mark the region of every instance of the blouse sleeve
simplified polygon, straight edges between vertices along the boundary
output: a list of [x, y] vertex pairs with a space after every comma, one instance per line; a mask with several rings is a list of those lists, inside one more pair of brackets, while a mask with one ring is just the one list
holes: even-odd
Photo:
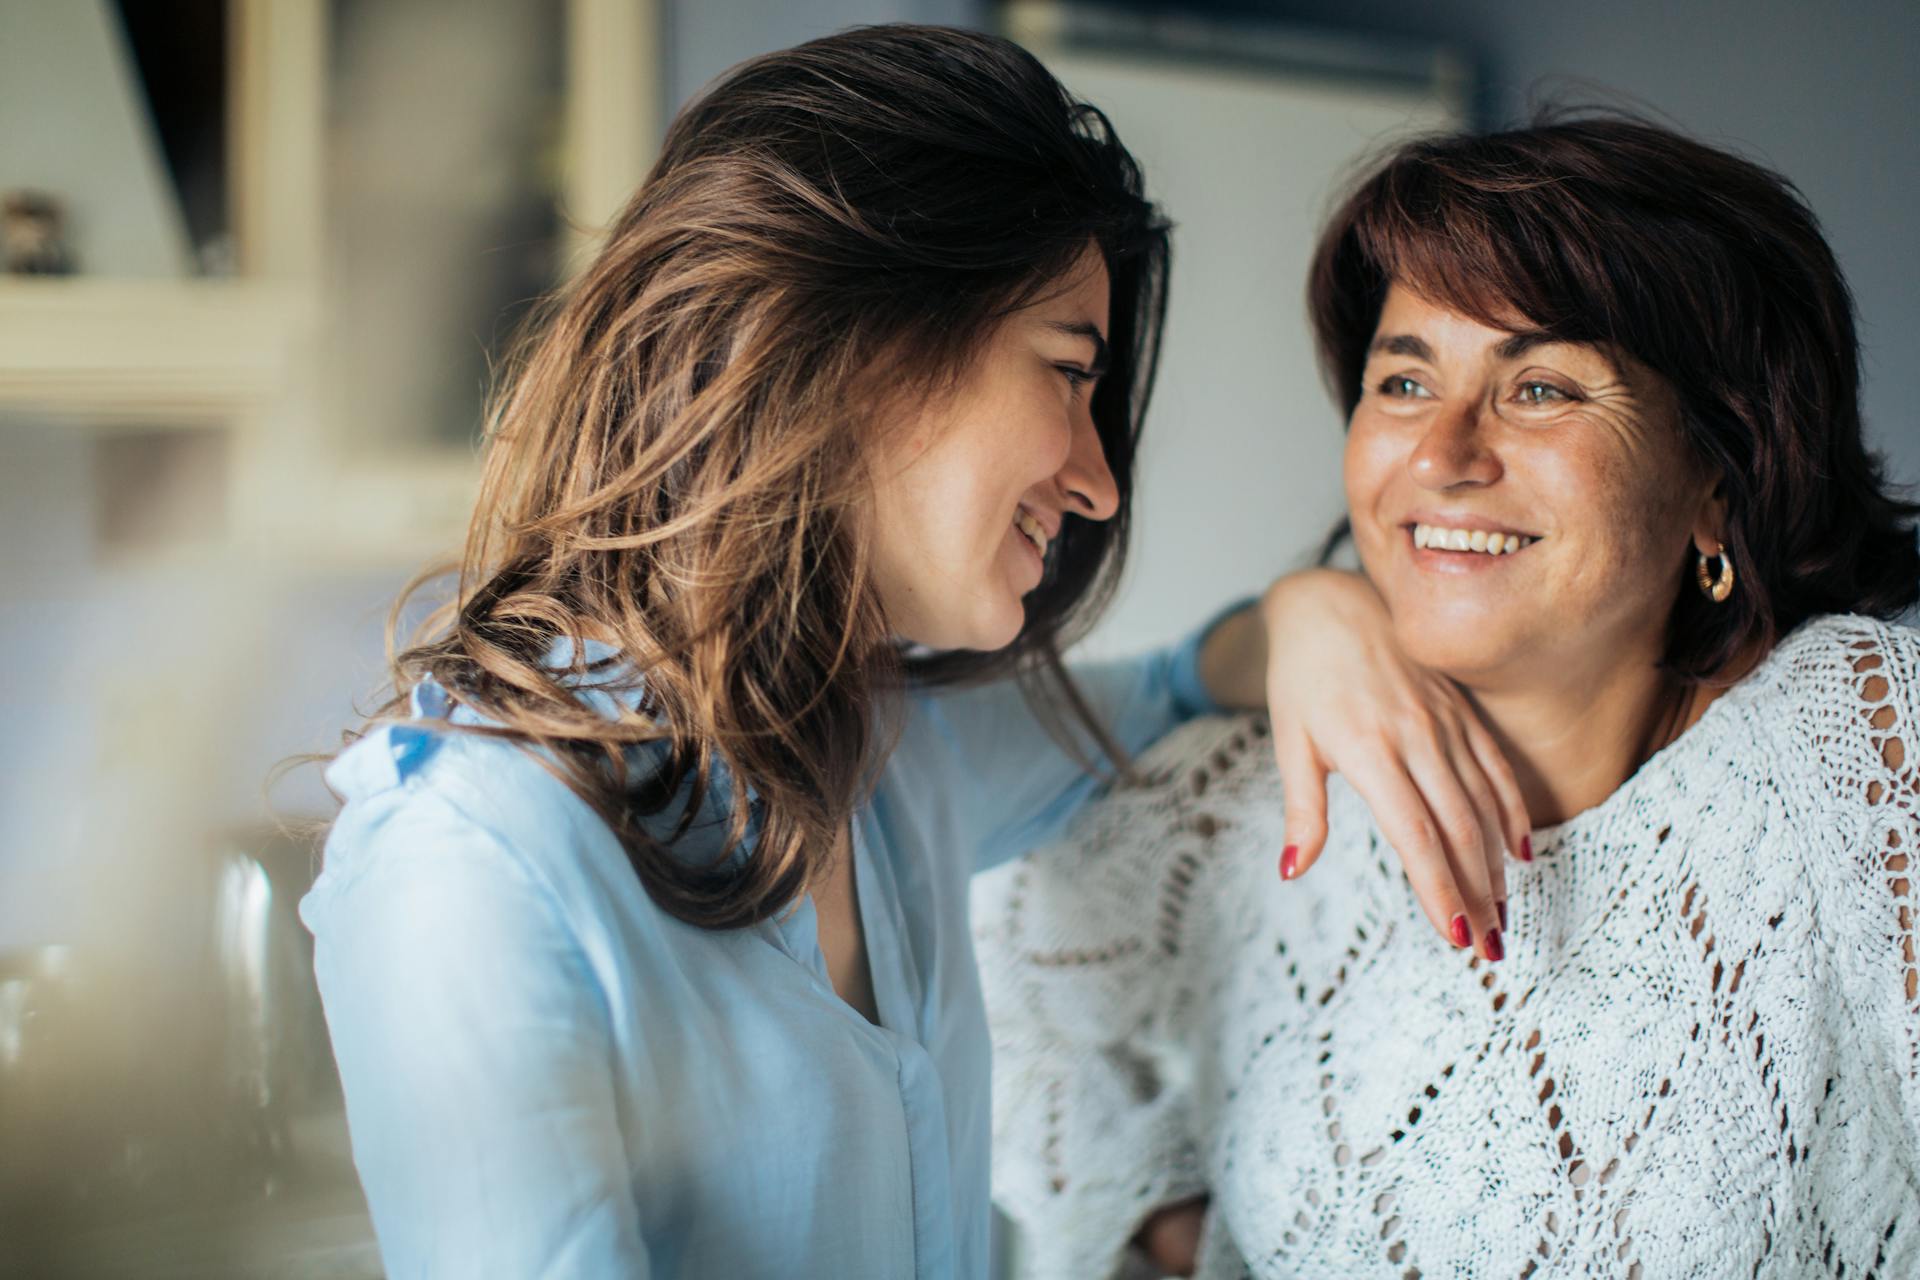
[[[902, 745], [906, 755], [941, 759], [939, 793], [959, 845], [971, 853], [975, 871], [993, 867], [1049, 841], [1105, 782], [1104, 773], [1092, 773], [1050, 736], [1013, 680], [973, 688], [924, 694], [916, 699]], [[1074, 665], [1068, 668], [1090, 709], [1129, 755], [1136, 754], [1191, 717], [1224, 711], [1210, 696], [1198, 673], [1199, 650], [1214, 626], [1250, 603], [1242, 600], [1219, 612], [1177, 645], [1132, 659]], [[1082, 753], [1097, 765], [1103, 763], [1097, 748], [1087, 742]]]
[[649, 1274], [616, 1111], [608, 1015], [576, 943], [547, 894], [489, 832], [434, 795], [394, 793], [394, 802], [370, 818], [360, 815], [340, 867], [330, 860], [313, 900], [317, 974], [343, 1084], [353, 1150], [389, 1276], [540, 1277]]

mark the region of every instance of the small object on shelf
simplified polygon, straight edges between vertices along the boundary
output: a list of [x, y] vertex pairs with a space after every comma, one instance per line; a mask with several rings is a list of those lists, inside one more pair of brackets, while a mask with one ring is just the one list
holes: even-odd
[[69, 275], [74, 269], [74, 260], [64, 238], [64, 209], [58, 199], [41, 191], [19, 190], [0, 195], [0, 266], [7, 274], [30, 275]]

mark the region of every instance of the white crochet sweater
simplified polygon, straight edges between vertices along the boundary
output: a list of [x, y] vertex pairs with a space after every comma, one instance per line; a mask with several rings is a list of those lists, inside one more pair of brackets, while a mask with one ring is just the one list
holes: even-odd
[[1153, 1207], [1205, 1190], [1213, 1195], [1199, 1272], [1203, 1277], [1920, 1277], [1920, 1013], [1916, 1010], [1908, 852], [1920, 837], [1920, 769], [1906, 749], [1920, 702], [1920, 634], [1858, 617], [1809, 622], [1598, 807], [1535, 835], [1535, 862], [1510, 864], [1506, 960], [1491, 966], [1449, 949], [1424, 921], [1395, 856], [1354, 793], [1336, 780], [1327, 852], [1301, 881], [1278, 881], [1283, 805], [1263, 726], [1252, 718], [1202, 720], [1177, 732], [1138, 762], [1149, 783], [1105, 798], [1058, 844], [978, 883], [974, 924], [995, 1036], [995, 1194], [1019, 1225], [1028, 1276], [1088, 1278], [1122, 1267], [1124, 1243]]

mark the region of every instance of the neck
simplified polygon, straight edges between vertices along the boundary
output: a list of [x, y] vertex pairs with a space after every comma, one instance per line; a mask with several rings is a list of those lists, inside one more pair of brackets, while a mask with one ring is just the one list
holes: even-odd
[[1695, 685], [1690, 687], [1657, 666], [1657, 654], [1626, 662], [1610, 662], [1602, 669], [1567, 668], [1547, 682], [1463, 684], [1515, 772], [1530, 818], [1537, 827], [1558, 824], [1602, 802], [1623, 784], [1645, 761], [1695, 722], [1718, 691]]

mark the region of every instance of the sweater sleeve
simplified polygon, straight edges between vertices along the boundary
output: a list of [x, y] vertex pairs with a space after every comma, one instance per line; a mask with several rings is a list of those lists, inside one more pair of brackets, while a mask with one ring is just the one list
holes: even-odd
[[1129, 1241], [1154, 1209], [1206, 1192], [1200, 1150], [1206, 1139], [1192, 1085], [1205, 1038], [1202, 991], [1207, 985], [1205, 906], [1216, 894], [1215, 871], [1229, 851], [1214, 839], [1221, 826], [1205, 784], [1218, 759], [1267, 748], [1259, 721], [1238, 717], [1200, 720], [1177, 731], [1137, 762], [1145, 784], [1116, 790], [1082, 812], [1060, 841], [974, 882], [975, 933], [994, 1040], [994, 1194], [1020, 1228], [1025, 1274], [1036, 1279], [1117, 1275], [1126, 1263]]
[[1819, 761], [1834, 820], [1827, 827], [1828, 847], [1816, 851], [1812, 877], [1819, 899], [1818, 920], [1839, 987], [1864, 1043], [1855, 1048], [1875, 1064], [1870, 1074], [1885, 1092], [1883, 1124], [1904, 1124], [1906, 1142], [1897, 1146], [1910, 1175], [1920, 1170], [1920, 971], [1916, 964], [1916, 921], [1920, 902], [1920, 749], [1920, 633], [1863, 618], [1836, 618], [1814, 623], [1793, 660], [1803, 705], [1796, 721], [1812, 740], [1799, 743], [1804, 758]]

